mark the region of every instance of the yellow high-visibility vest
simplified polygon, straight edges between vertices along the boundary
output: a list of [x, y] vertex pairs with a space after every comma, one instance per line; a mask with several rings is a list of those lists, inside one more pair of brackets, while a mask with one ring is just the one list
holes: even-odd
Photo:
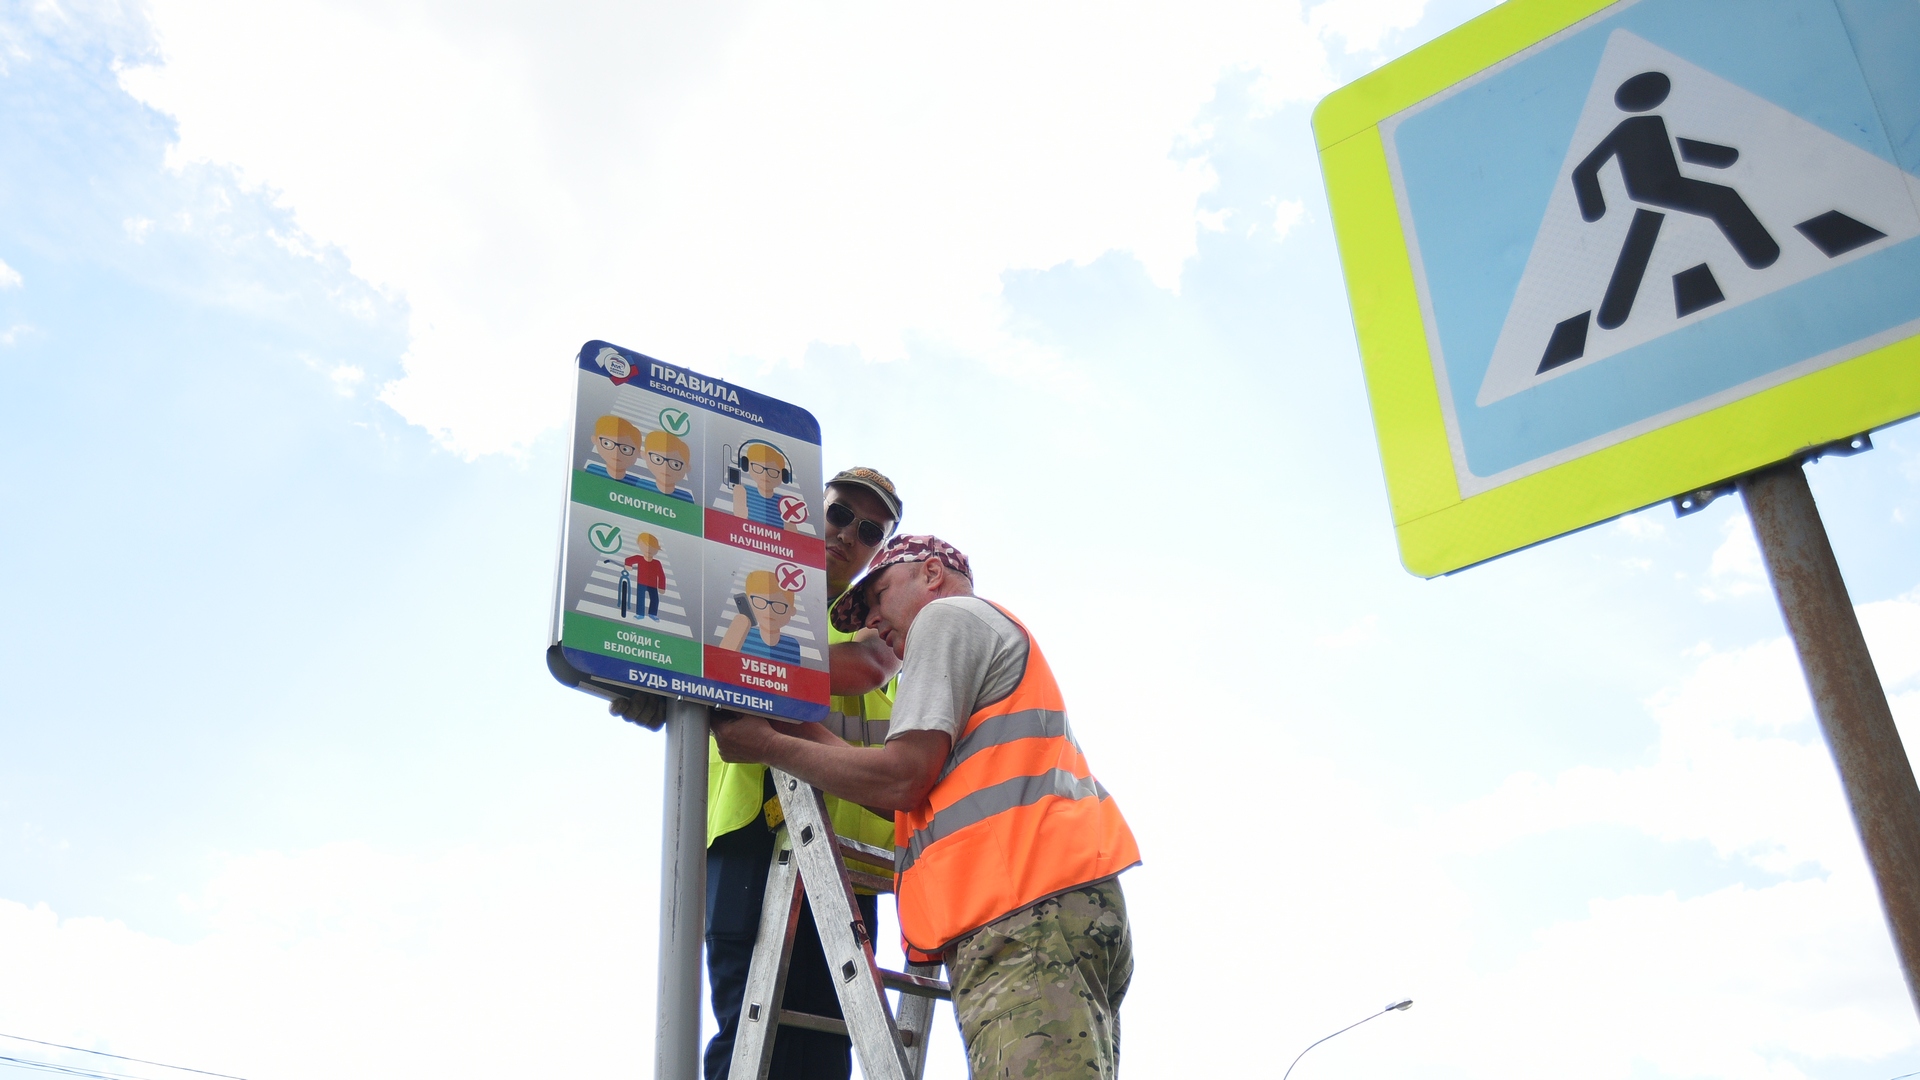
[[[716, 743], [709, 741], [709, 785], [707, 819], [707, 844], [742, 827], [766, 812], [763, 799], [765, 765], [728, 763], [721, 759]], [[894, 837], [893, 819], [877, 816], [864, 807], [826, 795], [827, 810], [837, 833], [880, 848], [891, 849]], [[868, 721], [889, 720], [897, 679], [863, 695], [831, 697], [830, 709], [845, 716]], [[853, 635], [829, 626], [829, 645], [851, 640]], [[885, 872], [886, 867], [874, 868], [854, 863], [873, 872]]]

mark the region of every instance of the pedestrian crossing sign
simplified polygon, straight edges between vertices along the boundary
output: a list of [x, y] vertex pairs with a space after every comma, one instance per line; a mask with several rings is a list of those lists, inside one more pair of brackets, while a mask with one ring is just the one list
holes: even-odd
[[825, 539], [818, 530], [823, 498], [819, 427], [806, 410], [603, 341], [589, 341], [574, 358], [575, 407], [548, 664], [560, 682], [608, 697], [647, 692], [792, 720], [820, 720], [826, 716], [829, 690]]
[[1901, 0], [1512, 0], [1326, 97], [1314, 112], [1315, 131], [1404, 565], [1421, 577], [1447, 573], [1920, 413], [1920, 4]]

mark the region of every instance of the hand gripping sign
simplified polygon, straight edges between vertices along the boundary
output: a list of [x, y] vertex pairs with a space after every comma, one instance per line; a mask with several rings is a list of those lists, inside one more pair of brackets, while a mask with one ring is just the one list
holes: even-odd
[[816, 419], [800, 408], [606, 342], [589, 341], [576, 357], [576, 406], [568, 460], [568, 488], [548, 662], [561, 682], [604, 696], [652, 693], [792, 720], [820, 720], [827, 711], [829, 676], [823, 539], [814, 525], [822, 498], [820, 439]]

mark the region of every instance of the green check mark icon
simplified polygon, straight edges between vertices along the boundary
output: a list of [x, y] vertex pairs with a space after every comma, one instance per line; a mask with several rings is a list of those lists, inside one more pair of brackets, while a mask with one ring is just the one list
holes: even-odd
[[616, 554], [622, 549], [622, 539], [619, 526], [599, 522], [589, 528], [589, 540], [597, 550], [606, 554]]

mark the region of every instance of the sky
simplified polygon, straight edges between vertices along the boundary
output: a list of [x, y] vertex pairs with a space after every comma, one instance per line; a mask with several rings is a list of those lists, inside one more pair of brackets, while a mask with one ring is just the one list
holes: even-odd
[[[1838, 787], [1737, 498], [1680, 520], [1662, 505], [1434, 582], [1400, 569], [1308, 120], [1320, 95], [1480, 13], [1476, 0], [1146, 4], [568, 4], [17, 0], [0, 11], [0, 838], [0, 1032], [261, 1079], [649, 1075], [663, 744], [544, 671], [574, 350], [598, 337], [804, 405], [821, 420], [828, 469], [867, 463], [899, 482], [909, 531], [939, 533], [970, 554], [981, 593], [1019, 613], [1046, 648], [1091, 761], [1138, 833], [1146, 863], [1125, 876], [1140, 966], [1123, 1012], [1128, 1075], [1273, 1075], [1316, 1039], [1406, 996], [1417, 1002], [1313, 1050], [1297, 1077], [1885, 1079], [1920, 1069], [1920, 1035]], [[1899, 722], [1920, 740], [1920, 433], [1878, 431], [1874, 451], [1807, 470]], [[929, 1076], [965, 1075], [948, 1011], [941, 1011]], [[90, 1060], [0, 1039], [0, 1055]]]

